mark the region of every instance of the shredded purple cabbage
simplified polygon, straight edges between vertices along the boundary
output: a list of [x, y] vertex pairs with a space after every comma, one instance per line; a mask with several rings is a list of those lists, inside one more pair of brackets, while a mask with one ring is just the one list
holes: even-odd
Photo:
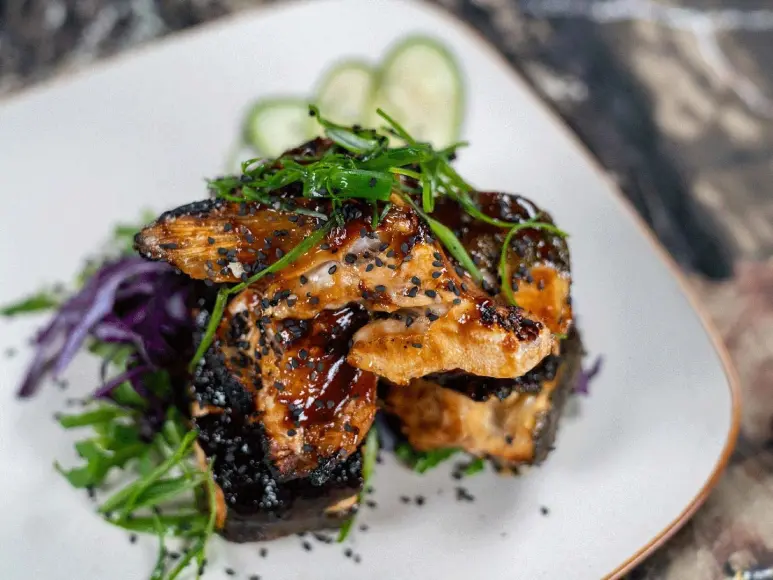
[[193, 325], [187, 309], [191, 286], [190, 281], [176, 274], [174, 269], [166, 263], [146, 261], [139, 257], [124, 257], [105, 264], [89, 279], [81, 290], [62, 305], [49, 323], [35, 338], [36, 353], [18, 392], [19, 397], [30, 397], [37, 392], [45, 375], [50, 371], [55, 379], [62, 374], [80, 350], [88, 336], [115, 346], [130, 345], [135, 349], [127, 362], [125, 371], [109, 380], [106, 376], [109, 359], [103, 365], [102, 376], [103, 384], [92, 393], [95, 398], [108, 398], [119, 385], [128, 380], [140, 396], [152, 399], [152, 394], [141, 379], [150, 372], [180, 366], [180, 359], [188, 354], [179, 346], [190, 340]]
[[585, 395], [589, 395], [589, 388], [591, 380], [601, 372], [603, 364], [603, 356], [598, 356], [589, 369], [581, 369], [576, 383], [574, 387], [573, 392], [577, 394]]

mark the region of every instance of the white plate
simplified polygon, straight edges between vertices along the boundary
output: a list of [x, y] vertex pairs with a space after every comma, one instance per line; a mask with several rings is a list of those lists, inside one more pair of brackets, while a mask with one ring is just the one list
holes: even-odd
[[[686, 295], [675, 268], [586, 152], [495, 52], [461, 23], [429, 6], [401, 1], [326, 0], [262, 10], [178, 36], [48, 87], [37, 88], [0, 105], [0, 190], [4, 209], [0, 218], [0, 304], [51, 281], [70, 279], [84, 257], [109, 235], [113, 222], [133, 219], [144, 206], [162, 210], [205, 195], [202, 178], [220, 172], [245, 105], [263, 94], [306, 94], [321, 71], [338, 58], [355, 55], [376, 60], [390, 43], [407, 33], [431, 33], [449, 45], [461, 60], [469, 92], [464, 137], [474, 144], [459, 159], [460, 171], [480, 187], [525, 193], [550, 210], [560, 225], [571, 233], [576, 304], [589, 351], [605, 355], [606, 364], [589, 397], [576, 401], [577, 410], [562, 421], [557, 448], [545, 465], [518, 479], [485, 475], [464, 481], [477, 502], [457, 503], [446, 468], [421, 478], [391, 464], [379, 467], [376, 482], [378, 510], [363, 510], [368, 532], [354, 534], [351, 544], [363, 561], [358, 565], [342, 556], [342, 546], [314, 544], [313, 552], [304, 552], [295, 536], [269, 544], [269, 558], [261, 559], [256, 546], [214, 545], [210, 577], [217, 578], [230, 565], [244, 578], [254, 573], [265, 579], [311, 579], [598, 578], [628, 569], [667, 537], [699, 506], [726, 462], [738, 428], [738, 394], [724, 358]], [[0, 579], [135, 579], [145, 577], [156, 557], [153, 537], [130, 546], [125, 534], [100, 522], [84, 497], [75, 493], [51, 469], [52, 458], [72, 459], [71, 440], [49, 419], [71, 393], [49, 388], [33, 402], [18, 403], [13, 392], [29, 354], [24, 348], [19, 356], [2, 362], [0, 398]], [[26, 320], [0, 325], [0, 350], [22, 344], [39, 321]], [[94, 384], [94, 366], [84, 361], [71, 374], [84, 392]], [[426, 506], [404, 505], [399, 497], [426, 495]]]

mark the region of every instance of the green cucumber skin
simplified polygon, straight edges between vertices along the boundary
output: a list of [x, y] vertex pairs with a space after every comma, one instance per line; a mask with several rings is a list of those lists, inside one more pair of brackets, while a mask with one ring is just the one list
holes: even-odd
[[[447, 47], [436, 39], [422, 35], [412, 35], [400, 39], [388, 49], [380, 65], [375, 71], [373, 87], [373, 93], [370, 99], [371, 104], [377, 102], [377, 97], [391, 63], [409, 48], [418, 45], [424, 45], [440, 53], [443, 59], [451, 64], [451, 68], [455, 71], [456, 85], [456, 97], [454, 101], [455, 110], [454, 119], [454, 127], [451, 142], [459, 140], [464, 119], [464, 114], [466, 103], [466, 94], [464, 76], [457, 59]], [[370, 112], [375, 115], [375, 110]]]
[[[361, 111], [357, 123], [363, 123], [367, 120], [368, 112], [372, 107], [374, 94], [374, 89], [377, 77], [377, 69], [367, 62], [359, 59], [345, 59], [336, 63], [324, 72], [314, 92], [315, 98], [315, 102], [319, 105], [319, 97], [330, 83], [332, 79], [346, 69], [355, 69], [360, 70], [368, 74], [371, 78], [371, 86], [370, 93], [365, 110]], [[319, 134], [319, 127], [317, 123], [314, 119], [310, 119], [310, 123], [313, 132]], [[322, 111], [323, 116], [326, 111]]]
[[[253, 125], [252, 121], [257, 114], [266, 109], [281, 106], [292, 105], [307, 110], [310, 102], [306, 99], [295, 96], [289, 96], [287, 97], [272, 97], [259, 99], [250, 106], [244, 116], [241, 135], [243, 144], [253, 149], [258, 153], [265, 154], [266, 147], [259, 143], [260, 139], [253, 135]], [[313, 138], [312, 132], [308, 131], [308, 139]]]

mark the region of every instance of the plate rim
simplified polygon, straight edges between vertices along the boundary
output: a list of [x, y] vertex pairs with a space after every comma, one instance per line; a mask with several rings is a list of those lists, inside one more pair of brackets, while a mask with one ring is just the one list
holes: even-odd
[[[503, 65], [508, 74], [546, 114], [548, 121], [555, 126], [582, 156], [590, 167], [607, 186], [607, 193], [617, 204], [620, 210], [628, 216], [676, 281], [698, 319], [720, 361], [731, 396], [731, 421], [723, 447], [711, 472], [696, 494], [676, 517], [651, 539], [604, 577], [607, 580], [619, 580], [664, 545], [678, 530], [682, 528], [705, 502], [727, 468], [740, 432], [742, 399], [739, 374], [716, 325], [675, 260], [668, 252], [588, 147], [559, 114], [507, 59], [495, 45], [478, 30], [442, 6], [425, 1], [415, 0], [389, 0], [396, 4], [411, 5], [430, 12], [446, 24], [460, 31], [482, 48], [487, 55]], [[245, 16], [298, 8], [304, 4], [310, 4], [312, 0], [286, 0], [282, 2], [260, 5], [230, 13], [214, 21], [202, 23], [191, 28], [180, 30], [113, 55], [104, 56], [93, 62], [68, 71], [68, 65], [48, 79], [37, 82], [30, 87], [13, 90], [8, 94], [0, 97], [0, 107], [12, 104], [29, 96], [44, 92], [57, 85], [71, 83], [119, 63], [126, 58], [131, 59], [180, 39], [207, 34], [218, 28], [226, 28]]]

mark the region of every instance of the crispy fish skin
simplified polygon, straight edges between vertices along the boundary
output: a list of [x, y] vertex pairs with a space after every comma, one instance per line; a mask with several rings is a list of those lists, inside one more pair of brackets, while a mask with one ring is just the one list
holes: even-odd
[[337, 527], [357, 509], [359, 493], [363, 488], [362, 455], [358, 450], [334, 468], [324, 483], [316, 482], [309, 478], [280, 482], [261, 458], [261, 442], [262, 434], [258, 426], [244, 421], [243, 417], [234, 418], [219, 409], [200, 409], [194, 421], [200, 432], [196, 452], [203, 469], [211, 459], [216, 493], [216, 530], [227, 540], [238, 543], [268, 540], [292, 534]]
[[[472, 374], [504, 378], [523, 375], [553, 350], [555, 343], [550, 329], [524, 309], [497, 303], [454, 266], [419, 216], [410, 208], [396, 203], [376, 229], [372, 228], [368, 205], [353, 202], [343, 206], [345, 225], [333, 229], [319, 246], [309, 251], [296, 262], [254, 285], [261, 293], [262, 315], [274, 319], [310, 319], [325, 310], [334, 310], [356, 302], [372, 313], [391, 313], [391, 321], [374, 320], [355, 336], [348, 363], [384, 377], [396, 384], [407, 384], [412, 378], [459, 368], [459, 356], [464, 356], [464, 370]], [[187, 206], [165, 214], [137, 235], [136, 247], [147, 258], [166, 260], [193, 278], [234, 283], [278, 260], [319, 227], [319, 220], [251, 203], [243, 204], [212, 201], [209, 205]], [[424, 317], [413, 329], [408, 321]], [[428, 349], [420, 354], [417, 344]], [[446, 352], [455, 356], [434, 356]], [[392, 324], [401, 319], [405, 324]]]

